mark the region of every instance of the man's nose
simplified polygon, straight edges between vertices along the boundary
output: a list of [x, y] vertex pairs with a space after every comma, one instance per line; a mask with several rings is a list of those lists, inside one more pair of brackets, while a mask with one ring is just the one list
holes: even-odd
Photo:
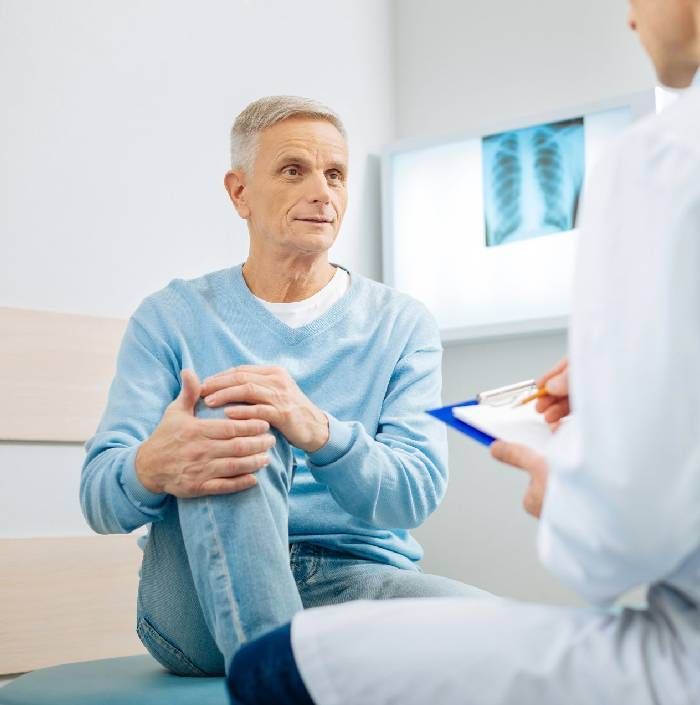
[[309, 185], [308, 197], [311, 202], [329, 203], [331, 199], [331, 192], [325, 173], [317, 173], [315, 172], [310, 180]]

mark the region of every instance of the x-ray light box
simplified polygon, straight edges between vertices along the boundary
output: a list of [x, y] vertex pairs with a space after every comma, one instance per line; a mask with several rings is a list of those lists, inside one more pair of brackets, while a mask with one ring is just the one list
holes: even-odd
[[592, 164], [623, 129], [641, 116], [655, 110], [654, 92], [648, 92], [492, 127], [449, 141], [438, 143], [400, 143], [389, 148], [383, 156], [383, 281], [421, 300], [436, 316], [444, 342], [565, 328], [570, 307], [577, 219], [585, 184]]

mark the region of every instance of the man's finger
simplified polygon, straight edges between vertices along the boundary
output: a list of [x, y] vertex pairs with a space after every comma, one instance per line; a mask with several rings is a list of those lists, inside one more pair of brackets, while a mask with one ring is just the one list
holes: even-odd
[[270, 463], [270, 456], [266, 453], [259, 453], [259, 454], [236, 458], [220, 458], [210, 461], [206, 467], [206, 474], [210, 479], [221, 478], [230, 478], [256, 472], [265, 467]]
[[205, 402], [208, 406], [217, 407], [230, 403], [240, 402], [257, 403], [271, 403], [273, 396], [273, 391], [267, 387], [249, 382], [244, 384], [231, 387], [227, 387], [205, 397]]
[[227, 440], [215, 441], [211, 444], [207, 455], [211, 458], [240, 458], [252, 455], [263, 453], [272, 448], [276, 443], [276, 439], [274, 435], [270, 434], [248, 437], [239, 437]]
[[181, 389], [179, 394], [174, 403], [183, 410], [194, 414], [194, 407], [199, 398], [201, 385], [195, 371], [188, 369], [184, 369], [181, 373]]
[[213, 380], [225, 375], [239, 371], [244, 372], [252, 372], [260, 374], [267, 375], [279, 368], [271, 366], [245, 364], [226, 369], [208, 377], [204, 382]]
[[257, 480], [253, 474], [246, 474], [238, 477], [230, 478], [216, 478], [206, 481], [202, 486], [203, 496], [210, 495], [217, 495], [230, 494], [246, 490], [252, 488], [257, 484]]
[[267, 421], [272, 425], [273, 423], [273, 418], [275, 414], [275, 410], [273, 406], [262, 404], [253, 404], [249, 405], [233, 405], [225, 408], [224, 412], [228, 418], [240, 420], [247, 419], [263, 419]]
[[250, 371], [234, 370], [208, 379], [203, 384], [200, 392], [201, 396], [206, 396], [227, 388], [243, 385], [247, 383], [253, 383], [263, 387], [271, 387], [271, 377]]
[[535, 470], [542, 462], [542, 456], [528, 446], [500, 441], [495, 441], [490, 448], [492, 457], [498, 460], [514, 467], [529, 471]]
[[201, 432], [208, 438], [214, 440], [225, 440], [240, 437], [257, 436], [266, 433], [270, 427], [268, 422], [261, 419], [252, 418], [241, 420], [215, 419], [203, 419], [199, 420]]

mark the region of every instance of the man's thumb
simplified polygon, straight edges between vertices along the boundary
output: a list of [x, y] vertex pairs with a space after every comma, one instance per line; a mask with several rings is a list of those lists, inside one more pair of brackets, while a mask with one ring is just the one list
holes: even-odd
[[197, 402], [200, 396], [201, 384], [195, 372], [189, 369], [184, 369], [181, 373], [181, 389], [175, 403], [182, 409], [192, 413]]

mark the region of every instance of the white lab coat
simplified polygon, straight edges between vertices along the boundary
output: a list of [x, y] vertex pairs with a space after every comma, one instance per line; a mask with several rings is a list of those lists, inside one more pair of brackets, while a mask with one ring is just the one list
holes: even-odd
[[295, 617], [292, 634], [295, 654], [303, 678], [317, 705], [628, 705], [700, 704], [700, 90], [694, 88], [660, 115], [649, 118], [629, 130], [590, 177], [580, 241], [570, 349], [575, 416], [561, 429], [548, 456], [550, 478], [539, 530], [539, 552], [545, 565], [587, 600], [602, 605], [631, 588], [651, 584], [648, 610], [606, 608], [572, 609], [520, 604], [506, 600], [482, 601], [449, 599], [356, 604], [305, 611]]

